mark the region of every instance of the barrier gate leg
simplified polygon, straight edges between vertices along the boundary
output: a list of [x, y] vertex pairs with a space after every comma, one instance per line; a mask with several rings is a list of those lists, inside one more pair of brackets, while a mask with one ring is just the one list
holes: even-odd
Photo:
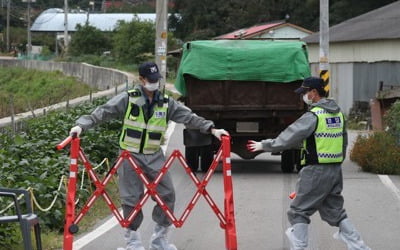
[[75, 202], [76, 188], [76, 184], [78, 173], [78, 162], [80, 146], [80, 139], [75, 136], [68, 136], [63, 142], [56, 146], [56, 149], [60, 150], [60, 149], [64, 148], [67, 144], [71, 143], [70, 156], [70, 169], [68, 181], [68, 185], [66, 195], [66, 208], [64, 229], [64, 233], [63, 250], [72, 250], [73, 242], [73, 233], [76, 233], [78, 229], [76, 225], [73, 224], [74, 219], [75, 215]]
[[235, 220], [234, 214], [233, 191], [232, 179], [231, 166], [231, 160], [230, 153], [231, 155], [230, 144], [230, 139], [226, 136], [222, 136], [223, 163], [224, 185], [225, 198], [224, 200], [226, 223], [225, 233], [226, 245], [227, 250], [237, 250], [237, 240]]

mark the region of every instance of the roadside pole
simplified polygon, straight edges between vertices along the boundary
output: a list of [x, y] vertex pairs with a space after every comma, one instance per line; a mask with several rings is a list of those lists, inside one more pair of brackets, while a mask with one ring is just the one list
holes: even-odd
[[159, 67], [160, 73], [162, 77], [160, 84], [160, 89], [164, 89], [165, 84], [166, 80], [167, 60], [167, 30], [168, 24], [167, 26], [168, 17], [167, 12], [168, 14], [168, 0], [157, 0], [156, 5], [156, 30], [155, 53], [155, 57], [156, 63]]
[[323, 79], [326, 85], [325, 89], [328, 93], [328, 95], [332, 95], [331, 90], [331, 85], [329, 80], [330, 76], [329, 69], [329, 0], [320, 0], [320, 42], [319, 73], [321, 78]]
[[11, 0], [7, 0], [7, 12], [6, 17], [7, 15], [6, 20], [6, 51], [9, 52], [10, 52], [10, 33], [9, 35], [10, 31], [10, 4]]
[[27, 58], [30, 59], [32, 51], [31, 30], [30, 32], [31, 24], [31, 3], [35, 3], [37, 1], [35, 0], [22, 0], [22, 2], [26, 2], [27, 4], [27, 47], [26, 45]]
[[69, 12], [68, 5], [68, 0], [64, 0], [64, 54], [62, 55], [66, 56], [68, 52], [69, 41], [68, 26], [68, 10]]

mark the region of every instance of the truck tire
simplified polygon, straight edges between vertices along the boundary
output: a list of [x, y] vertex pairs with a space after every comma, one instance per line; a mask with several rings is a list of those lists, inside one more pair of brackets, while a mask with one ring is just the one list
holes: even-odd
[[198, 170], [199, 164], [199, 159], [200, 147], [185, 147], [185, 156], [187, 163], [193, 172], [195, 172]]
[[292, 173], [294, 169], [296, 162], [295, 155], [296, 157], [295, 151], [297, 150], [285, 150], [287, 151], [283, 151], [281, 157], [281, 168], [283, 173]]
[[200, 155], [201, 159], [200, 161], [201, 165], [201, 169], [203, 172], [207, 172], [214, 158], [214, 154], [213, 147], [211, 146], [204, 146], [201, 148]]

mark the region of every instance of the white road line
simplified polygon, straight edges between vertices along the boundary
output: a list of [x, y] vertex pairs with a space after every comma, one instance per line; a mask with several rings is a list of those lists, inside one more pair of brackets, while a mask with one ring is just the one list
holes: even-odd
[[398, 200], [400, 203], [400, 191], [394, 184], [389, 177], [390, 176], [384, 175], [378, 175], [378, 176], [382, 182], [394, 195]]
[[[74, 241], [73, 244], [73, 249], [77, 250], [81, 249], [92, 241], [105, 233], [110, 230], [115, 226], [118, 224], [118, 220], [113, 216], [109, 219], [103, 224], [94, 230], [79, 239]], [[122, 213], [122, 210], [120, 210], [120, 213]]]
[[[105, 233], [110, 230], [119, 223], [117, 219], [113, 216], [104, 223], [94, 230], [93, 231], [78, 239], [73, 242], [73, 249], [77, 250], [81, 249], [92, 241], [99, 237]], [[174, 130], [176, 125], [176, 123], [171, 121], [169, 125], [165, 135], [166, 141], [162, 148], [165, 154], [169, 141]], [[120, 213], [122, 213], [122, 210], [120, 210]]]

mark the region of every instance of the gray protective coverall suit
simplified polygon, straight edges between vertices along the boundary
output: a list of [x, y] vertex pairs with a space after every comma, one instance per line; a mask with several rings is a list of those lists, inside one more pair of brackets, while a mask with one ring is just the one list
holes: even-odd
[[[288, 219], [292, 226], [287, 232], [290, 240], [292, 240], [289, 232], [294, 234], [294, 242], [299, 244], [294, 244], [291, 249], [303, 249], [307, 246], [308, 236], [308, 225], [310, 222], [310, 216], [318, 211], [322, 219], [332, 226], [336, 226], [340, 228], [340, 232], [337, 237], [341, 238], [347, 245], [349, 249], [369, 249], [364, 243], [358, 233], [351, 224], [343, 207], [344, 200], [341, 194], [343, 186], [343, 181], [341, 164], [315, 164], [304, 166], [300, 171], [298, 180], [296, 186], [296, 198], [293, 200], [287, 213]], [[299, 148], [303, 141], [312, 135], [316, 129], [317, 121], [318, 118], [311, 112], [307, 112], [288, 127], [275, 139], [268, 139], [261, 141], [263, 151], [278, 152], [288, 149], [295, 148]], [[322, 108], [330, 113], [338, 113], [340, 110], [339, 106], [333, 100], [322, 98], [319, 102], [311, 104], [310, 109], [316, 106]], [[347, 143], [347, 133], [345, 127], [343, 133], [343, 157], [346, 153]]]
[[[129, 102], [129, 97], [127, 92], [123, 92], [109, 100], [107, 103], [98, 107], [89, 115], [82, 115], [75, 123], [85, 130], [112, 119], [123, 119]], [[125, 161], [122, 166], [118, 169], [119, 187], [124, 216], [128, 216], [134, 206], [143, 195], [144, 188], [142, 182], [130, 165]], [[200, 129], [201, 133], [210, 133], [210, 128], [214, 127], [214, 123], [196, 115], [187, 107], [179, 103], [172, 98], [169, 98], [167, 120], [185, 124], [189, 126]], [[161, 149], [153, 154], [149, 154], [131, 153], [141, 167], [150, 181], [154, 179], [165, 162], [165, 157]], [[157, 188], [157, 191], [172, 211], [174, 211], [175, 193], [170, 174], [167, 172], [162, 179]], [[141, 92], [141, 96], [136, 104], [142, 108], [145, 116], [147, 119], [153, 115], [153, 108], [158, 102], [161, 94], [158, 90], [154, 93], [154, 97], [151, 103], [149, 101], [141, 86], [134, 86]], [[154, 208], [152, 218], [157, 224], [165, 227], [171, 225], [171, 223], [168, 218], [162, 210], [157, 204]], [[129, 227], [132, 230], [136, 231], [139, 227], [143, 219], [143, 215], [141, 211]]]

